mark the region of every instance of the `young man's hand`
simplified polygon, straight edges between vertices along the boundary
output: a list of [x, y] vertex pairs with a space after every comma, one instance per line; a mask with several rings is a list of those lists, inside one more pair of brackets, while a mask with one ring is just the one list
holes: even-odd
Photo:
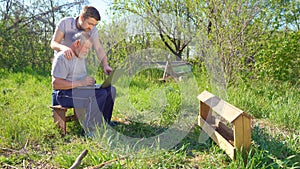
[[110, 66], [106, 65], [105, 67], [104, 65], [104, 73], [108, 75], [109, 74], [112, 72], [112, 68]]
[[68, 48], [65, 50], [64, 51], [64, 56], [69, 60], [70, 60], [74, 57], [76, 57], [76, 56], [72, 49]]

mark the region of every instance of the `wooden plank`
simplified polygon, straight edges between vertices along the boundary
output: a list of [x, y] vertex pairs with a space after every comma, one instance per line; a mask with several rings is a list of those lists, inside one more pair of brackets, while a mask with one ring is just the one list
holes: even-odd
[[221, 149], [225, 151], [228, 156], [232, 159], [235, 159], [235, 152], [236, 150], [234, 146], [232, 145], [224, 138], [216, 131], [215, 131], [211, 138], [219, 145]]
[[54, 119], [54, 123], [56, 123], [61, 129], [64, 135], [66, 134], [66, 115], [65, 117], [67, 109], [54, 108], [53, 115]]
[[244, 131], [243, 120], [243, 116], [241, 116], [237, 118], [234, 122], [234, 146], [237, 147], [235, 148], [241, 150], [239, 149], [243, 146], [244, 140]]
[[200, 114], [202, 118], [206, 121], [210, 120], [210, 117], [209, 117], [211, 114], [211, 110], [209, 106], [208, 106], [204, 103], [200, 101]]
[[163, 79], [164, 81], [167, 75], [167, 71], [169, 63], [167, 60], [165, 67], [163, 75]]
[[234, 145], [234, 139], [233, 130], [226, 125], [222, 122], [220, 121], [217, 126], [218, 126], [216, 130], [230, 143], [233, 145]]
[[203, 119], [200, 117], [198, 117], [198, 123], [201, 128], [219, 145], [221, 149], [225, 151], [228, 156], [232, 159], [236, 158], [235, 157], [235, 147], [232, 145], [221, 135], [208, 123]]
[[207, 91], [203, 91], [197, 98], [201, 101], [208, 105], [210, 107], [211, 107], [213, 111], [220, 115], [227, 121], [231, 123], [238, 117], [242, 114], [243, 114], [243, 111], [230, 104], [216, 96], [212, 94]]
[[60, 105], [53, 105], [55, 106], [50, 106], [50, 108], [55, 109], [62, 109], [65, 110], [69, 108], [63, 107]]
[[244, 149], [248, 152], [249, 152], [251, 144], [251, 119], [247, 116], [243, 116], [243, 125], [244, 129], [243, 127], [244, 131], [244, 140], [243, 145], [244, 143]]

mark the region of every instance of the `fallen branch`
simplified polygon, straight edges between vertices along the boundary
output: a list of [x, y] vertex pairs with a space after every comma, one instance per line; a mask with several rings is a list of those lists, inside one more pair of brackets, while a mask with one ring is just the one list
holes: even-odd
[[10, 168], [18, 169], [19, 168], [5, 163], [3, 163], [4, 165]]
[[24, 146], [24, 147], [19, 150], [9, 149], [11, 148], [1, 148], [2, 152], [3, 151], [14, 153], [19, 153], [20, 154], [27, 153], [27, 146], [29, 141], [27, 140]]
[[98, 169], [103, 167], [107, 165], [115, 162], [118, 161], [126, 159], [128, 156], [129, 155], [121, 157], [120, 157], [107, 161], [104, 162], [96, 166], [91, 166], [84, 169]]
[[76, 159], [73, 164], [69, 169], [75, 169], [80, 165], [83, 158], [87, 155], [88, 151], [89, 150], [84, 150]]
[[21, 150], [16, 150], [8, 148], [1, 148], [2, 151], [5, 151], [15, 153], [19, 153], [20, 151]]

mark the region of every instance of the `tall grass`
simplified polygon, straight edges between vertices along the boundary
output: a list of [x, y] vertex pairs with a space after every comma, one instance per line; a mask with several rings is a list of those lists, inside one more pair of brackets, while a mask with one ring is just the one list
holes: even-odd
[[[299, 89], [288, 84], [283, 84], [279, 86], [269, 83], [240, 84], [240, 86], [228, 89], [228, 101], [234, 105], [253, 115], [256, 121], [253, 125], [252, 135], [253, 143], [248, 159], [248, 163], [244, 165], [244, 159], [239, 154], [236, 161], [230, 160], [226, 154], [215, 145], [197, 124], [196, 118], [199, 111], [197, 96], [204, 90], [210, 90], [210, 84], [205, 73], [183, 78], [183, 81], [170, 80], [166, 83], [156, 80], [163, 75], [159, 72], [143, 72], [130, 78], [122, 77], [115, 85], [117, 89], [117, 95], [113, 116], [121, 117], [132, 122], [128, 125], [119, 125], [113, 128], [106, 126], [100, 130], [100, 137], [91, 140], [81, 135], [81, 125], [77, 122], [71, 122], [67, 124], [67, 135], [62, 137], [53, 122], [52, 114], [49, 108], [51, 101], [51, 79], [49, 75], [42, 75], [34, 73], [14, 73], [0, 70], [0, 162], [0, 168], [69, 168], [80, 153], [85, 149], [89, 151], [87, 156], [83, 159], [81, 168], [98, 165], [110, 161], [105, 166], [111, 168], [294, 168], [299, 168], [300, 151], [299, 146], [300, 142], [299, 121]], [[152, 142], [147, 142], [150, 138]]]
[[233, 103], [245, 111], [251, 114], [256, 118], [266, 118], [272, 123], [278, 127], [283, 127], [289, 129], [300, 130], [300, 106], [299, 102], [300, 94], [300, 88], [292, 85], [287, 82], [281, 82], [279, 85], [273, 82], [265, 81], [254, 81], [250, 84], [240, 83], [238, 87], [231, 87], [228, 91], [229, 98], [229, 102]]

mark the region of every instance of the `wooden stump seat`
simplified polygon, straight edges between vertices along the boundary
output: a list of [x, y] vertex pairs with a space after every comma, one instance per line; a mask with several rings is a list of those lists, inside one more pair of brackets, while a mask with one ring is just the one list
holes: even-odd
[[[56, 123], [58, 125], [61, 130], [63, 135], [67, 134], [66, 133], [66, 122], [77, 120], [77, 115], [76, 117], [75, 109], [73, 108], [62, 107], [61, 105], [54, 105], [56, 106], [51, 106], [49, 107], [53, 109], [53, 113], [54, 123]], [[66, 116], [66, 112], [70, 109], [73, 109], [74, 114], [72, 115]]]

